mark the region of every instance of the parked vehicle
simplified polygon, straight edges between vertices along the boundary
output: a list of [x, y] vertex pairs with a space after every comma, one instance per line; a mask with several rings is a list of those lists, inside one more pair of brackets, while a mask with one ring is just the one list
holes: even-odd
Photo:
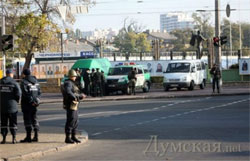
[[147, 69], [147, 68], [141, 65], [137, 65], [134, 63], [130, 63], [126, 65], [122, 64], [121, 64], [117, 66], [113, 67], [110, 68], [108, 74], [107, 78], [106, 91], [108, 92], [121, 91], [125, 94], [131, 94], [131, 91], [128, 84], [129, 82], [128, 78], [128, 74], [130, 73], [133, 68], [136, 68], [136, 79], [137, 77], [136, 85], [135, 89], [142, 89], [144, 93], [145, 92], [149, 92], [151, 83], [150, 78], [150, 74]]
[[204, 62], [200, 60], [179, 60], [177, 61], [172, 61], [169, 63], [167, 68], [165, 72], [163, 73], [164, 77], [163, 86], [165, 90], [166, 91], [167, 91], [172, 88], [177, 88], [177, 90], [181, 90], [181, 88], [188, 88], [189, 90], [193, 90], [196, 85], [200, 85], [200, 89], [204, 89], [206, 85], [207, 74], [206, 70], [206, 66]]

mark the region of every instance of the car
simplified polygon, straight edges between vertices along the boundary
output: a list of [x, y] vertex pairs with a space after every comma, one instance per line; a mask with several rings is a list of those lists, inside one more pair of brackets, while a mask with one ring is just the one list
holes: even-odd
[[165, 91], [167, 91], [172, 88], [177, 88], [177, 90], [181, 90], [181, 88], [188, 88], [189, 90], [193, 90], [196, 85], [200, 85], [200, 89], [204, 89], [206, 85], [207, 75], [206, 65], [203, 61], [199, 60], [176, 60], [178, 61], [173, 61], [169, 62], [169, 63], [166, 70], [163, 74], [164, 75], [163, 86]]
[[149, 92], [151, 84], [150, 78], [150, 74], [147, 69], [147, 68], [141, 65], [137, 65], [134, 63], [123, 63], [110, 68], [106, 80], [106, 90], [108, 93], [116, 91], [122, 91], [123, 94], [131, 94], [131, 91], [128, 84], [129, 83], [128, 76], [128, 75], [134, 67], [136, 70], [136, 75], [137, 79], [136, 84], [136, 89], [142, 89], [144, 93], [145, 92]]

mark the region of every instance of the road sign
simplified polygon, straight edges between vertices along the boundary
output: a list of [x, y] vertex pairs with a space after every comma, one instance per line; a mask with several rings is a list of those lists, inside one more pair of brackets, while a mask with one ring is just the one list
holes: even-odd
[[231, 17], [230, 16], [231, 9], [229, 4], [227, 4], [226, 9], [226, 13], [227, 17]]

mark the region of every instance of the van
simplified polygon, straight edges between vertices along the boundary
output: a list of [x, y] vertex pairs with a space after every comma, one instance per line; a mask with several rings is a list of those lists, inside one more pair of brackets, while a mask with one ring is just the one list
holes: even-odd
[[142, 89], [143, 92], [149, 92], [151, 83], [150, 78], [150, 74], [147, 69], [147, 68], [141, 65], [137, 65], [134, 63], [120, 64], [114, 67], [110, 67], [108, 75], [106, 79], [107, 80], [106, 89], [107, 92], [122, 91], [123, 94], [131, 94], [131, 91], [128, 84], [129, 82], [128, 78], [128, 74], [130, 73], [133, 68], [136, 68], [136, 75], [137, 79], [135, 87], [137, 89]]
[[189, 90], [193, 90], [196, 85], [200, 86], [200, 89], [204, 89], [206, 85], [207, 74], [206, 69], [206, 65], [203, 61], [199, 60], [180, 60], [176, 61], [173, 61], [169, 62], [169, 63], [166, 70], [163, 74], [164, 75], [163, 84], [165, 91], [167, 91], [172, 88], [177, 88], [177, 90], [181, 90], [181, 88], [188, 88]]

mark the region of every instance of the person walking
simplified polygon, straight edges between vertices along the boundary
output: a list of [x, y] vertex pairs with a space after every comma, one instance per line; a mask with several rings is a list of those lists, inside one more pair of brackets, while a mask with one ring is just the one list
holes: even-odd
[[[33, 141], [34, 142], [38, 142], [39, 122], [38, 123], [37, 113], [38, 109], [36, 108], [38, 107], [40, 103], [40, 99], [41, 93], [40, 86], [36, 78], [37, 77], [32, 76], [30, 70], [28, 69], [24, 69], [23, 72], [23, 76], [24, 76], [21, 82], [22, 97], [21, 102], [21, 107], [23, 114], [24, 124], [26, 132], [26, 137], [22, 140], [19, 142], [24, 143], [29, 142], [29, 143]], [[34, 136], [31, 140], [32, 127], [34, 131]]]
[[[78, 125], [78, 109], [79, 101], [86, 97], [85, 95], [81, 93], [79, 89], [75, 83], [77, 75], [77, 73], [72, 69], [71, 69], [68, 74], [69, 79], [65, 81], [63, 91], [63, 106], [66, 111], [66, 116], [65, 133], [66, 137], [65, 139], [65, 143], [73, 144], [74, 143], [80, 143], [81, 141], [76, 138], [76, 133]], [[71, 138], [70, 136], [71, 134]]]
[[217, 64], [214, 64], [211, 70], [210, 69], [210, 74], [211, 74], [213, 81], [212, 79], [213, 87], [213, 93], [215, 93], [215, 86], [217, 86], [217, 92], [220, 93], [220, 85], [221, 73], [220, 69]]
[[131, 70], [128, 75], [129, 85], [129, 87], [131, 91], [131, 93], [135, 95], [135, 87], [137, 79], [136, 76], [136, 69], [135, 68]]
[[5, 144], [6, 142], [6, 138], [8, 131], [8, 121], [9, 123], [9, 129], [12, 135], [12, 142], [13, 144], [17, 143], [16, 139], [17, 127], [17, 117], [18, 109], [17, 104], [19, 101], [21, 97], [21, 90], [18, 83], [13, 79], [13, 74], [12, 69], [7, 69], [6, 72], [6, 77], [2, 78], [0, 81], [0, 102], [1, 108], [0, 106], [1, 120], [1, 133], [3, 137], [1, 144]]
[[90, 86], [91, 80], [90, 75], [90, 71], [91, 70], [87, 69], [86, 70], [83, 74], [83, 78], [85, 86], [84, 91], [84, 92], [88, 97], [90, 94]]

